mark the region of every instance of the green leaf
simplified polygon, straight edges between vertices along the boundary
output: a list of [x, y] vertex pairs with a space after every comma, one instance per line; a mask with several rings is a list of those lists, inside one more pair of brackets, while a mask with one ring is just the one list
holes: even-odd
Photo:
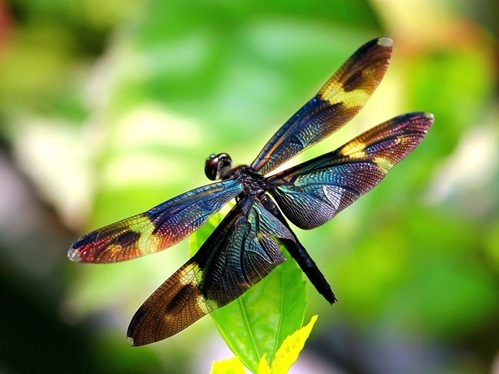
[[258, 367], [257, 374], [271, 374], [271, 369], [266, 359], [266, 354], [264, 354], [261, 358]]
[[274, 360], [271, 366], [271, 374], [284, 374], [288, 372], [290, 368], [297, 359], [299, 354], [303, 348], [318, 317], [314, 315], [308, 324], [286, 338], [277, 352]]
[[212, 367], [209, 374], [245, 374], [245, 369], [238, 357], [232, 357], [234, 358], [224, 360], [216, 361], [212, 363]]
[[[302, 327], [303, 323], [306, 303], [305, 284], [301, 270], [285, 249], [281, 248], [287, 260], [275, 269], [268, 276], [237, 299], [229, 304], [211, 313], [220, 334], [234, 354], [240, 358], [241, 362], [253, 372], [256, 372], [261, 358], [264, 354], [272, 363], [278, 349], [286, 337]], [[191, 252], [197, 250], [202, 242], [207, 239], [207, 234], [217, 224], [221, 221], [222, 214], [218, 214], [193, 235], [191, 241]]]
[[[256, 373], [259, 374], [286, 374], [297, 359], [304, 346], [317, 319], [317, 315], [314, 315], [308, 324], [287, 337], [277, 351], [274, 360], [270, 367], [266, 359], [267, 355], [268, 354], [264, 353], [259, 362]], [[233, 373], [235, 374], [244, 373], [244, 368], [237, 356], [231, 359], [214, 362], [211, 369], [210, 374], [226, 374]]]

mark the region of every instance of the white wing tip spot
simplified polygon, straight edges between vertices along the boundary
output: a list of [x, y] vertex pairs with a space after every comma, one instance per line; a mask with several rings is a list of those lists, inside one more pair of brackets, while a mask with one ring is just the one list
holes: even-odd
[[431, 113], [424, 113], [424, 117], [425, 117], [429, 120], [433, 122], [434, 120], [434, 115]]
[[67, 255], [70, 260], [74, 262], [81, 262], [81, 257], [79, 251], [72, 247], [71, 247], [68, 252]]
[[387, 37], [382, 37], [378, 39], [377, 44], [383, 47], [392, 47], [393, 45], [393, 40]]

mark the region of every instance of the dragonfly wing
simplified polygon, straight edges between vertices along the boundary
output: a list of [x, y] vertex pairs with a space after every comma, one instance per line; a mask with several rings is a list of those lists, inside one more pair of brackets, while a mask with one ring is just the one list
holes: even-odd
[[309, 229], [319, 226], [333, 218], [336, 214], [348, 206], [379, 183], [391, 168], [415, 148], [425, 136], [433, 121], [433, 115], [422, 113], [413, 113], [399, 116], [377, 126], [345, 144], [345, 145], [334, 151], [284, 171], [268, 178], [267, 183], [268, 188], [287, 218], [300, 228]]
[[392, 49], [392, 40], [387, 38], [380, 38], [368, 42], [357, 50], [326, 83], [314, 98], [307, 103], [282, 126], [266, 144], [251, 166], [262, 174], [266, 174], [308, 147], [320, 141], [339, 129], [357, 114], [374, 91], [382, 79], [387, 69]]
[[286, 227], [257, 201], [249, 198], [240, 201], [228, 214], [193, 257], [166, 281], [146, 300], [133, 317], [128, 330], [128, 340], [131, 345], [137, 346], [147, 344], [167, 338], [179, 332], [210, 312], [234, 300], [267, 275], [279, 264], [285, 260], [278, 246], [278, 238], [293, 239], [292, 235]]
[[225, 181], [204, 186], [187, 192], [163, 203], [145, 212], [120, 221], [91, 232], [83, 236], [74, 242], [68, 252], [68, 256], [72, 261], [81, 262], [104, 263], [124, 261], [162, 250], [175, 244], [183, 239], [199, 228], [214, 213], [220, 209], [229, 201], [238, 195], [242, 190], [241, 183], [230, 179]]

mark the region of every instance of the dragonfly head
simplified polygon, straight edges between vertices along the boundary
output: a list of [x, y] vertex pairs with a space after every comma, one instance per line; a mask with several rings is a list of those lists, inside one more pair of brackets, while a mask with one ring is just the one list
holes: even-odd
[[232, 159], [227, 153], [221, 153], [217, 155], [213, 154], [209, 156], [205, 163], [205, 174], [209, 180], [214, 180], [223, 179], [231, 169], [232, 165]]

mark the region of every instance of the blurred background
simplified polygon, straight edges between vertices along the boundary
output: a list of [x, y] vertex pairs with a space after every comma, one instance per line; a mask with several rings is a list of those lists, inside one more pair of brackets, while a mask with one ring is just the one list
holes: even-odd
[[293, 161], [299, 162], [331, 150], [370, 127], [406, 111], [434, 112], [436, 122], [423, 143], [374, 190], [329, 223], [311, 232], [295, 231], [328, 278], [340, 302], [331, 307], [309, 286], [307, 315], [319, 314], [319, 320], [292, 373], [499, 373], [499, 122], [497, 86], [499, 8], [496, 0], [458, 1], [411, 0], [257, 1], [196, 1], [0, 0], [0, 373], [208, 373], [212, 361], [232, 357], [208, 317], [166, 341], [140, 348], [130, 348], [124, 338], [131, 316], [152, 291], [188, 259], [188, 240], [157, 255], [113, 265], [72, 264], [65, 255], [72, 241], [85, 232], [145, 210], [172, 197], [207, 182], [203, 172], [205, 158], [212, 152], [229, 152], [236, 163], [250, 163], [271, 135], [324, 84], [331, 74], [362, 44], [380, 35], [394, 39], [393, 59], [386, 77], [362, 112], [345, 128]]

